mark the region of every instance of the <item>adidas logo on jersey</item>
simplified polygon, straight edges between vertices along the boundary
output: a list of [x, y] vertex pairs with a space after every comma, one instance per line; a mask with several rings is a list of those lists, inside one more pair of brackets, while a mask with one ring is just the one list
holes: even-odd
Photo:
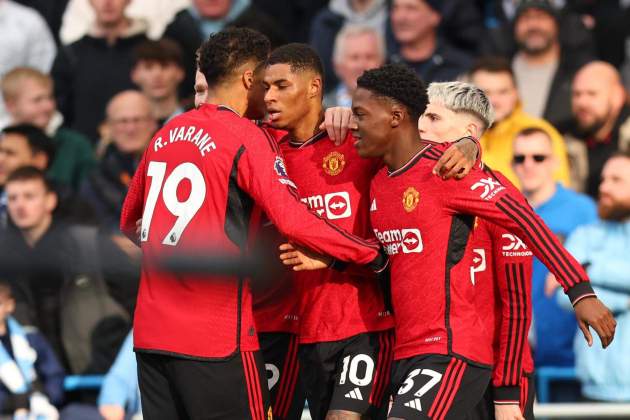
[[359, 388], [357, 387], [345, 394], [345, 397], [350, 399], [359, 400], [363, 401], [363, 397], [361, 392]]
[[373, 199], [373, 200], [370, 207], [370, 212], [373, 212], [378, 210], [377, 208], [376, 199]]
[[411, 408], [418, 411], [422, 411], [421, 404], [421, 402], [419, 398], [415, 398], [415, 399], [408, 402], [403, 405], [410, 408]]

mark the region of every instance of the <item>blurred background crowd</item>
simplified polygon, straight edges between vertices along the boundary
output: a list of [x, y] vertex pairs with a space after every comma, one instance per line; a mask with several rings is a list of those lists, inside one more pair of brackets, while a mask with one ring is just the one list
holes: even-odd
[[[586, 267], [601, 298], [614, 311], [619, 326], [614, 344], [603, 353], [597, 343], [589, 350], [576, 337], [575, 315], [557, 299], [553, 281], [542, 264], [535, 262], [533, 284], [534, 322], [530, 334], [537, 368], [568, 368], [572, 375], [551, 385], [548, 401], [630, 401], [630, 154], [622, 155], [630, 146], [630, 0], [0, 0], [0, 371], [0, 411], [8, 415], [23, 407], [47, 416], [74, 401], [63, 417], [122, 419], [137, 413], [138, 404], [129, 332], [139, 277], [139, 250], [118, 232], [118, 218], [126, 191], [145, 146], [163, 123], [193, 106], [196, 49], [205, 38], [227, 26], [247, 26], [265, 33], [276, 47], [288, 42], [307, 42], [319, 52], [325, 65], [325, 105], [349, 107], [359, 74], [387, 62], [406, 62], [427, 82], [467, 78], [489, 94], [497, 119], [481, 140], [484, 161], [520, 187], [538, 213]], [[63, 376], [109, 373], [97, 401], [95, 392], [63, 392]], [[22, 372], [22, 384], [5, 364]]]

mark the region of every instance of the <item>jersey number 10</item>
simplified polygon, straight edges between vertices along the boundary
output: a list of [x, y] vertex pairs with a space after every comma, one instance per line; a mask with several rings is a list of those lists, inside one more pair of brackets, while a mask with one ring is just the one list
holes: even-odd
[[[206, 194], [206, 185], [203, 175], [197, 166], [189, 162], [178, 165], [164, 181], [167, 164], [163, 162], [151, 161], [148, 166], [147, 176], [151, 178], [151, 183], [142, 218], [141, 233], [141, 241], [147, 241], [150, 234], [151, 223], [156, 205], [160, 195], [169, 212], [178, 218], [161, 243], [170, 246], [176, 246], [184, 231], [204, 202]], [[190, 194], [186, 200], [180, 202], [177, 196], [177, 188], [184, 179], [190, 180], [191, 189]]]

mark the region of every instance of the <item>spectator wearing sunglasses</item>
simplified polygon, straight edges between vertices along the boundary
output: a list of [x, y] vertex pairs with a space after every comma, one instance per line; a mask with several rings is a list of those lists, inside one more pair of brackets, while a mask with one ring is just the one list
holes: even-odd
[[[553, 176], [558, 166], [558, 158], [554, 152], [551, 137], [545, 129], [538, 127], [528, 127], [519, 132], [514, 139], [513, 146], [512, 168], [520, 182], [522, 191], [527, 198], [530, 204], [555, 234], [564, 239], [578, 226], [594, 222], [597, 218], [597, 211], [595, 203], [590, 197], [563, 187]], [[533, 266], [532, 285], [533, 321], [534, 355], [536, 367], [547, 366], [574, 366], [573, 338], [576, 332], [576, 318], [561, 308], [553, 297], [545, 295], [545, 284], [548, 271], [539, 260], [535, 258]], [[563, 384], [552, 389], [552, 398], [556, 401], [579, 397], [579, 385]]]

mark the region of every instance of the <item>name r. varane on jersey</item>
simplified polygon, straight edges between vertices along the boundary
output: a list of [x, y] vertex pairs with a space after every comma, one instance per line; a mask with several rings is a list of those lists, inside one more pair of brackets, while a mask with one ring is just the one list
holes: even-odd
[[180, 127], [176, 127], [170, 130], [169, 131], [169, 138], [167, 141], [160, 136], [154, 142], [154, 151], [156, 152], [163, 147], [167, 146], [170, 144], [180, 141], [188, 141], [195, 144], [199, 149], [202, 157], [213, 150], [216, 150], [216, 145], [209, 134], [205, 132], [202, 128], [198, 128], [194, 126], [184, 126]]

